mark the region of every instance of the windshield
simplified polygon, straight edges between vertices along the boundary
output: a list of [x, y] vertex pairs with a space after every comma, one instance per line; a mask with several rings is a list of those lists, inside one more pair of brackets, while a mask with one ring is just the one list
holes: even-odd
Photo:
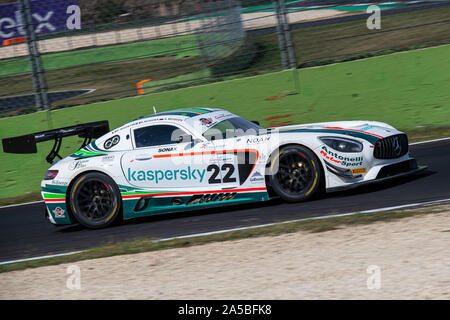
[[220, 122], [215, 125], [204, 132], [203, 136], [209, 140], [213, 140], [226, 139], [235, 137], [240, 136], [257, 135], [260, 130], [264, 130], [262, 127], [252, 122], [240, 117], [235, 117]]

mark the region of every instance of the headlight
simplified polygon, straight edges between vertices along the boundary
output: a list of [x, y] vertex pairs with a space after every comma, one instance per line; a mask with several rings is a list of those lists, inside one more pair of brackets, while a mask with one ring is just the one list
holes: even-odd
[[343, 152], [361, 152], [363, 149], [363, 145], [359, 142], [354, 140], [342, 138], [332, 137], [322, 137], [320, 138], [319, 138], [322, 142], [331, 148], [338, 151]]

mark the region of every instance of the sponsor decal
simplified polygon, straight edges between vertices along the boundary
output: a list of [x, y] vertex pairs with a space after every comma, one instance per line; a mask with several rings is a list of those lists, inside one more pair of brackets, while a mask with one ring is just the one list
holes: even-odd
[[219, 114], [221, 115], [216, 115], [215, 118], [216, 120], [224, 118], [228, 115], [224, 114]]
[[72, 162], [69, 165], [69, 169], [72, 170], [78, 169], [86, 167], [86, 163], [90, 161], [88, 160], [80, 160]]
[[[31, 5], [32, 7], [32, 23], [36, 35], [46, 34], [70, 30], [81, 29], [81, 11], [76, 0], [60, 0], [56, 1], [44, 0], [34, 0]], [[0, 5], [0, 46], [6, 40], [13, 38], [20, 37], [25, 35], [24, 27], [17, 2]]]
[[257, 172], [255, 172], [250, 179], [250, 182], [255, 183], [261, 182], [265, 180], [264, 177], [261, 173]]
[[177, 121], [182, 122], [183, 120], [184, 119], [176, 118], [168, 118], [165, 120], [172, 121]]
[[168, 170], [154, 170], [142, 171], [144, 170], [135, 171], [128, 168], [127, 175], [128, 181], [153, 181], [157, 184], [164, 181], [180, 181], [178, 180], [187, 181], [196, 181], [203, 182], [204, 176], [206, 170], [193, 169], [189, 165], [186, 169]]
[[107, 156], [103, 156], [101, 160], [103, 161], [101, 162], [111, 162], [115, 159], [115, 155], [105, 155]]
[[56, 207], [53, 211], [53, 212], [55, 216], [55, 218], [64, 218], [65, 216], [65, 210], [60, 207]]
[[67, 186], [68, 184], [68, 182], [57, 180], [51, 180], [51, 183], [50, 184], [54, 185]]
[[159, 148], [158, 151], [159, 153], [164, 152], [176, 151], [176, 147], [169, 147], [167, 148]]
[[359, 129], [359, 130], [364, 131], [370, 130], [371, 129], [375, 127], [371, 125], [366, 125], [368, 126], [365, 126]]
[[337, 163], [343, 166], [349, 167], [362, 165], [363, 159], [363, 157], [353, 157], [343, 156], [335, 152], [328, 150], [326, 146], [323, 146], [321, 151], [320, 152], [321, 155], [325, 158], [335, 163]]
[[367, 173], [367, 169], [365, 168], [355, 168], [357, 169], [352, 169], [351, 171], [353, 175], [362, 174], [363, 174]]
[[230, 195], [230, 193], [251, 192], [265, 192], [268, 190], [264, 187], [255, 187], [253, 188], [249, 188], [235, 189], [237, 188], [229, 189], [214, 190], [202, 191], [192, 191], [188, 192], [170, 191], [161, 191], [148, 193], [144, 192], [148, 190], [142, 190], [143, 192], [128, 192], [123, 190], [122, 197], [123, 200], [132, 200], [138, 198], [150, 196], [155, 197], [175, 196], [188, 195], [198, 195], [213, 194], [217, 194]]
[[223, 163], [229, 162], [233, 162], [233, 158], [231, 156], [229, 157], [220, 157], [220, 156], [217, 158], [214, 157], [209, 160], [209, 162], [225, 162]]
[[247, 144], [255, 144], [269, 141], [270, 140], [270, 136], [263, 136], [265, 137], [260, 137], [248, 138], [247, 140]]
[[212, 123], [212, 119], [210, 118], [200, 118], [201, 123], [207, 126], [210, 126]]

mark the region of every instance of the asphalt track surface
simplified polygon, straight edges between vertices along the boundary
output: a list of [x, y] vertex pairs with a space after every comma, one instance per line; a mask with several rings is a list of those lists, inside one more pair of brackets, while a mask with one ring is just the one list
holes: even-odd
[[292, 220], [388, 207], [450, 198], [450, 139], [437, 142], [433, 142], [411, 146], [411, 152], [420, 165], [428, 165], [428, 169], [416, 175], [351, 190], [327, 194], [320, 198], [297, 204], [290, 204], [277, 200], [261, 203], [202, 210], [195, 212], [176, 213], [129, 220], [120, 225], [98, 230], [89, 230], [79, 225], [56, 227], [47, 222], [44, 217], [44, 203], [38, 203], [12, 207], [0, 208], [0, 261], [8, 261], [17, 259], [82, 250], [101, 245], [142, 238], [153, 239], [160, 239], [185, 235]]
[[[450, 198], [450, 140], [411, 146], [412, 153], [420, 165], [428, 165], [428, 169], [416, 175], [347, 191], [328, 194], [321, 198], [298, 204], [288, 204], [278, 200], [255, 204], [232, 206], [216, 209], [208, 209], [195, 212], [177, 213], [137, 219], [126, 221], [121, 225], [99, 230], [89, 230], [77, 225], [65, 227], [54, 227], [44, 219], [44, 203], [38, 203], [12, 207], [0, 208], [0, 261], [14, 260], [38, 256], [82, 250], [101, 245], [142, 238], [159, 239], [277, 222], [388, 207]], [[299, 29], [365, 19], [368, 14], [360, 14], [350, 16], [293, 24], [291, 29]], [[383, 11], [383, 15], [450, 6], [450, 1], [437, 1], [406, 6]], [[299, 4], [300, 6], [352, 3], [365, 2], [356, 0], [345, 1], [339, 0], [308, 0]], [[263, 34], [274, 32], [276, 28], [265, 28], [251, 31], [252, 33]]]

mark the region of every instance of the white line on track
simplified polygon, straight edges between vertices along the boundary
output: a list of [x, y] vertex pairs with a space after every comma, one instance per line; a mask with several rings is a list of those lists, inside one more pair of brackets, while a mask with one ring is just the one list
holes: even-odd
[[[411, 143], [409, 144], [410, 146], [420, 144], [424, 144], [428, 143], [437, 142], [448, 140], [450, 140], [450, 137], [445, 137], [447, 138], [443, 138], [437, 139], [429, 140], [418, 142]], [[14, 207], [18, 206], [22, 206], [39, 203], [44, 202], [41, 200], [39, 201], [29, 202], [25, 203], [13, 204], [4, 206], [0, 206], [0, 209]]]
[[28, 202], [24, 203], [14, 204], [3, 206], [0, 207], [0, 209], [15, 207], [19, 206], [23, 206], [39, 203], [43, 202], [43, 200], [39, 200], [39, 201]]
[[71, 255], [83, 252], [84, 251], [75, 251], [73, 252], [65, 253], [50, 255], [36, 257], [24, 259], [15, 260], [0, 262], [0, 265], [11, 264], [21, 262], [31, 261], [35, 260], [51, 258], [56, 257]]
[[[395, 206], [360, 211], [331, 215], [300, 219], [286, 221], [252, 226], [236, 228], [227, 229], [209, 232], [193, 234], [155, 240], [154, 242], [170, 241], [170, 240], [190, 238], [224, 233], [243, 230], [260, 228], [265, 227], [277, 225], [303, 221], [324, 219], [336, 217], [340, 217], [353, 215], [358, 214], [366, 214], [379, 212], [384, 211], [390, 211], [407, 208], [427, 206], [443, 204], [450, 202], [450, 198], [446, 199], [410, 204]], [[1, 262], [0, 261], [0, 265], [10, 264], [35, 260], [51, 258], [55, 257], [71, 255], [83, 252], [85, 251], [76, 251], [73, 252], [51, 255], [42, 256], [24, 259]]]
[[384, 211], [390, 211], [407, 208], [416, 207], [436, 205], [445, 203], [450, 202], [450, 198], [446, 199], [425, 202], [410, 204], [388, 207], [359, 211], [340, 214], [330, 215], [321, 216], [308, 218], [291, 220], [279, 222], [265, 224], [253, 226], [236, 228], [227, 229], [210, 232], [201, 233], [175, 237], [160, 239], [154, 242], [167, 241], [176, 239], [180, 239], [218, 234], [228, 232], [258, 228], [277, 225], [303, 221], [324, 219], [336, 217], [351, 216], [349, 215], [374, 213]]
[[424, 141], [411, 143], [409, 144], [410, 146], [413, 145], [429, 143], [442, 141], [449, 140], [450, 140], [450, 137], [448, 137], [444, 138], [436, 139]]

